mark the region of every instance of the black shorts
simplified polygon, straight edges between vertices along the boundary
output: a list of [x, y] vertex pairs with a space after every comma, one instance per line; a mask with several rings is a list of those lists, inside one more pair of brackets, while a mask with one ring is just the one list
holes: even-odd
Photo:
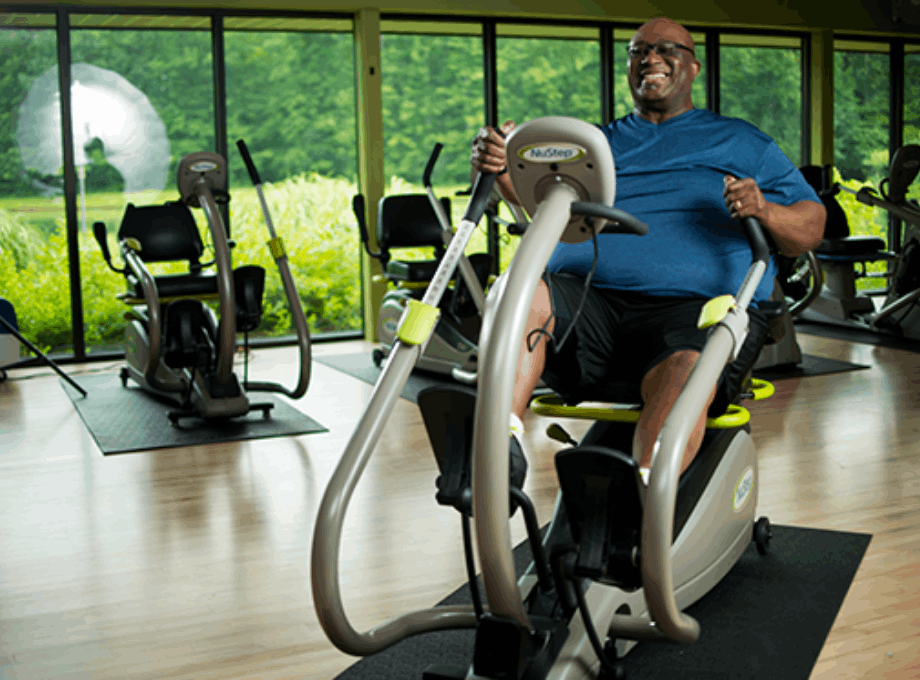
[[[555, 324], [551, 346], [547, 353], [543, 381], [568, 401], [612, 400], [630, 403], [642, 403], [640, 384], [647, 372], [671, 354], [683, 350], [702, 351], [710, 330], [697, 328], [700, 311], [707, 300], [699, 298], [651, 296], [646, 294], [589, 287], [581, 313], [572, 327], [572, 319], [586, 291], [582, 277], [564, 274], [545, 274], [544, 279], [549, 287]], [[720, 416], [740, 395], [745, 378], [756, 360], [767, 336], [768, 329], [765, 316], [757, 309], [749, 308], [749, 332], [738, 358], [726, 366], [720, 378], [715, 399], [709, 411], [710, 416]]]

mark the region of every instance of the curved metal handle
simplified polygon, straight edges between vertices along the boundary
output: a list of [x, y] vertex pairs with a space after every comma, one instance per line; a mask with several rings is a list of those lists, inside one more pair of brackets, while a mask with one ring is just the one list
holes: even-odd
[[251, 156], [245, 143], [242, 139], [237, 140], [237, 146], [240, 152], [252, 182], [255, 186], [262, 184], [259, 174], [252, 160]]
[[423, 185], [428, 188], [431, 184], [430, 180], [432, 172], [440, 153], [444, 146], [439, 142], [435, 144], [435, 145], [430, 155], [423, 173]]

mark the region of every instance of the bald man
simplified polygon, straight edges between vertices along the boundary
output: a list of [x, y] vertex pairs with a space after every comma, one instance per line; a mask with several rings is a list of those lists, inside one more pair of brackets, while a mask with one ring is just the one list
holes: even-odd
[[[616, 205], [650, 225], [648, 236], [598, 235], [599, 256], [593, 276], [586, 282], [594, 260], [593, 242], [558, 245], [533, 301], [512, 404], [512, 457], [520, 457], [521, 420], [539, 378], [571, 401], [602, 398], [609, 382], [626, 380], [640, 386], [636, 397], [644, 404], [633, 444], [643, 476], [647, 478], [655, 442], [664, 420], [700, 355], [708, 333], [697, 328], [698, 312], [709, 298], [737, 292], [750, 265], [750, 249], [733, 222], [749, 216], [759, 219], [785, 255], [798, 255], [819, 245], [827, 216], [818, 196], [773, 140], [748, 123], [694, 108], [690, 92], [701, 68], [690, 31], [668, 18], [654, 18], [639, 28], [627, 47], [628, 82], [634, 103], [634, 112], [601, 128], [610, 142], [617, 170]], [[706, 415], [720, 415], [737, 398], [767, 333], [764, 315], [754, 308], [750, 310], [750, 332], [738, 359], [727, 366], [689, 440], [681, 469], [686, 469], [698, 451], [704, 435]], [[498, 173], [505, 167], [504, 139], [491, 128], [482, 128], [474, 140], [471, 160], [474, 170]], [[777, 266], [772, 263], [754, 298], [754, 304], [769, 299]], [[497, 184], [505, 199], [520, 204], [506, 173], [498, 177]], [[515, 127], [511, 120], [501, 127], [505, 135]]]

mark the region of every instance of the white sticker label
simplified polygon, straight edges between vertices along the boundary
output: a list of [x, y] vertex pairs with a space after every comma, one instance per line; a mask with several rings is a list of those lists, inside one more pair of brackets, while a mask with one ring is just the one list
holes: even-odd
[[218, 168], [218, 164], [211, 161], [200, 161], [193, 164], [190, 168], [193, 172], [198, 172], [203, 173], [212, 171]]
[[741, 511], [746, 504], [752, 493], [754, 480], [754, 472], [753, 467], [748, 467], [743, 473], [734, 487], [732, 504], [733, 510], [737, 512]]
[[518, 152], [519, 157], [524, 160], [537, 163], [562, 163], [573, 162], [578, 160], [586, 155], [586, 150], [578, 145], [567, 143], [562, 143], [558, 144], [542, 144], [526, 147]]

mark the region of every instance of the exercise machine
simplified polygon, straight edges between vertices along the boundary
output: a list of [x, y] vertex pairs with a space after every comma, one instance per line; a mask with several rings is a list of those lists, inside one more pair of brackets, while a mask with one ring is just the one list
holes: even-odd
[[[178, 406], [167, 414], [174, 426], [183, 418], [218, 420], [240, 417], [258, 409], [267, 418], [274, 404], [270, 401], [252, 402], [245, 391], [278, 392], [295, 399], [305, 394], [310, 378], [310, 338], [302, 306], [291, 276], [280, 238], [276, 236], [249, 153], [243, 156], [260, 196], [271, 236], [270, 248], [278, 266], [297, 331], [300, 360], [298, 385], [292, 390], [270, 382], [240, 382], [233, 368], [238, 332], [248, 333], [257, 328], [260, 321], [265, 269], [253, 265], [231, 268], [231, 242], [218, 204], [228, 202], [226, 160], [217, 153], [201, 152], [185, 156], [179, 163], [177, 177], [180, 200], [151, 206], [128, 205], [117, 234], [123, 268], [113, 265], [104, 222], [94, 223], [94, 234], [109, 268], [125, 276], [128, 292], [118, 295], [129, 307], [125, 339], [126, 363], [120, 374], [124, 387], [130, 379], [146, 390], [174, 402]], [[204, 245], [190, 208], [201, 208], [206, 216], [214, 260], [203, 263]], [[151, 263], [187, 261], [188, 273], [153, 275], [148, 267]], [[217, 315], [205, 302], [217, 301]], [[214, 273], [204, 272], [213, 265]]]
[[[835, 206], [828, 207], [828, 221], [825, 237], [815, 254], [824, 273], [824, 283], [818, 296], [807, 304], [802, 318], [811, 321], [845, 325], [920, 340], [920, 205], [905, 196], [920, 170], [920, 145], [908, 145], [900, 148], [893, 154], [888, 176], [880, 182], [878, 192], [868, 186], [855, 191], [830, 181], [831, 167], [815, 168], [814, 172], [820, 172], [824, 198], [829, 196]], [[898, 234], [892, 250], [880, 237], [850, 235], [846, 216], [835, 197], [841, 190], [852, 194], [861, 203], [886, 210], [893, 218], [907, 223], [902, 236]], [[855, 288], [858, 279], [880, 277], [890, 280], [882, 290], [859, 293]], [[874, 262], [888, 263], [887, 271], [879, 273], [867, 272], [866, 264]], [[872, 299], [877, 296], [885, 299], [879, 306]]]
[[[440, 142], [434, 146], [425, 167], [422, 180], [427, 193], [384, 196], [377, 205], [377, 251], [371, 248], [365, 215], [364, 195], [358, 194], [353, 199], [353, 207], [364, 247], [369, 256], [379, 261], [383, 269], [381, 279], [396, 286], [384, 295], [378, 315], [377, 336], [380, 346], [372, 351], [373, 362], [379, 367], [394, 344], [399, 322], [410, 300], [421, 300], [453, 236], [450, 215], [451, 203], [449, 198], [437, 198], [431, 183], [432, 173], [443, 146]], [[441, 312], [435, 331], [417, 365], [419, 369], [450, 375], [457, 381], [474, 384], [478, 367], [478, 340], [486, 289], [492, 269], [492, 257], [486, 253], [476, 253], [469, 256], [461, 255], [458, 262], [459, 277], [445, 293], [439, 304]], [[434, 258], [425, 260], [408, 260], [396, 258], [393, 251], [406, 248], [434, 249]]]
[[[442, 403], [421, 407], [442, 472], [438, 482], [438, 500], [473, 513], [485, 599], [477, 605], [440, 607], [405, 614], [363, 633], [353, 628], [343, 607], [337, 571], [344, 512], [394, 401], [432, 329], [437, 297], [419, 303], [417, 312], [408, 312], [368, 405], [326, 489], [318, 511], [312, 554], [312, 587], [317, 616], [331, 641], [345, 654], [372, 655], [410, 635], [448, 628], [476, 628], [475, 650], [469, 665], [461, 668], [430, 667], [424, 680], [551, 678], [617, 677], [616, 659], [639, 640], [694, 642], [699, 635], [699, 623], [680, 611], [711, 589], [729, 571], [752, 539], [765, 552], [771, 539], [768, 520], [754, 521], [758, 485], [757, 462], [745, 411], [738, 405], [716, 421], [699, 455], [683, 476], [679, 473], [688, 438], [723, 368], [738, 352], [747, 332], [747, 307], [767, 267], [769, 248], [755, 220], [742, 223], [754, 254], [749, 274], [737, 295], [718, 298], [705, 307], [704, 323], [713, 329], [701, 357], [660, 433], [647, 487], [642, 481], [629, 441], [638, 413], [622, 408], [584, 410], [548, 398], [536, 402], [541, 413], [611, 420], [591, 428], [584, 441], [556, 455], [561, 490], [545, 539], [531, 535], [535, 561], [519, 580], [513, 566], [509, 519], [524, 494], [511, 486], [508, 425], [517, 366], [531, 300], [556, 243], [594, 239], [598, 232], [644, 234], [649, 227], [612, 206], [615, 195], [615, 167], [607, 140], [597, 127], [572, 118], [548, 117], [521, 124], [507, 138], [508, 169], [516, 191], [532, 218], [509, 268], [490, 289], [480, 336], [480, 373], [476, 391], [458, 384]], [[767, 396], [771, 387], [758, 383], [758, 396]], [[457, 237], [471, 226], [464, 222]]]

